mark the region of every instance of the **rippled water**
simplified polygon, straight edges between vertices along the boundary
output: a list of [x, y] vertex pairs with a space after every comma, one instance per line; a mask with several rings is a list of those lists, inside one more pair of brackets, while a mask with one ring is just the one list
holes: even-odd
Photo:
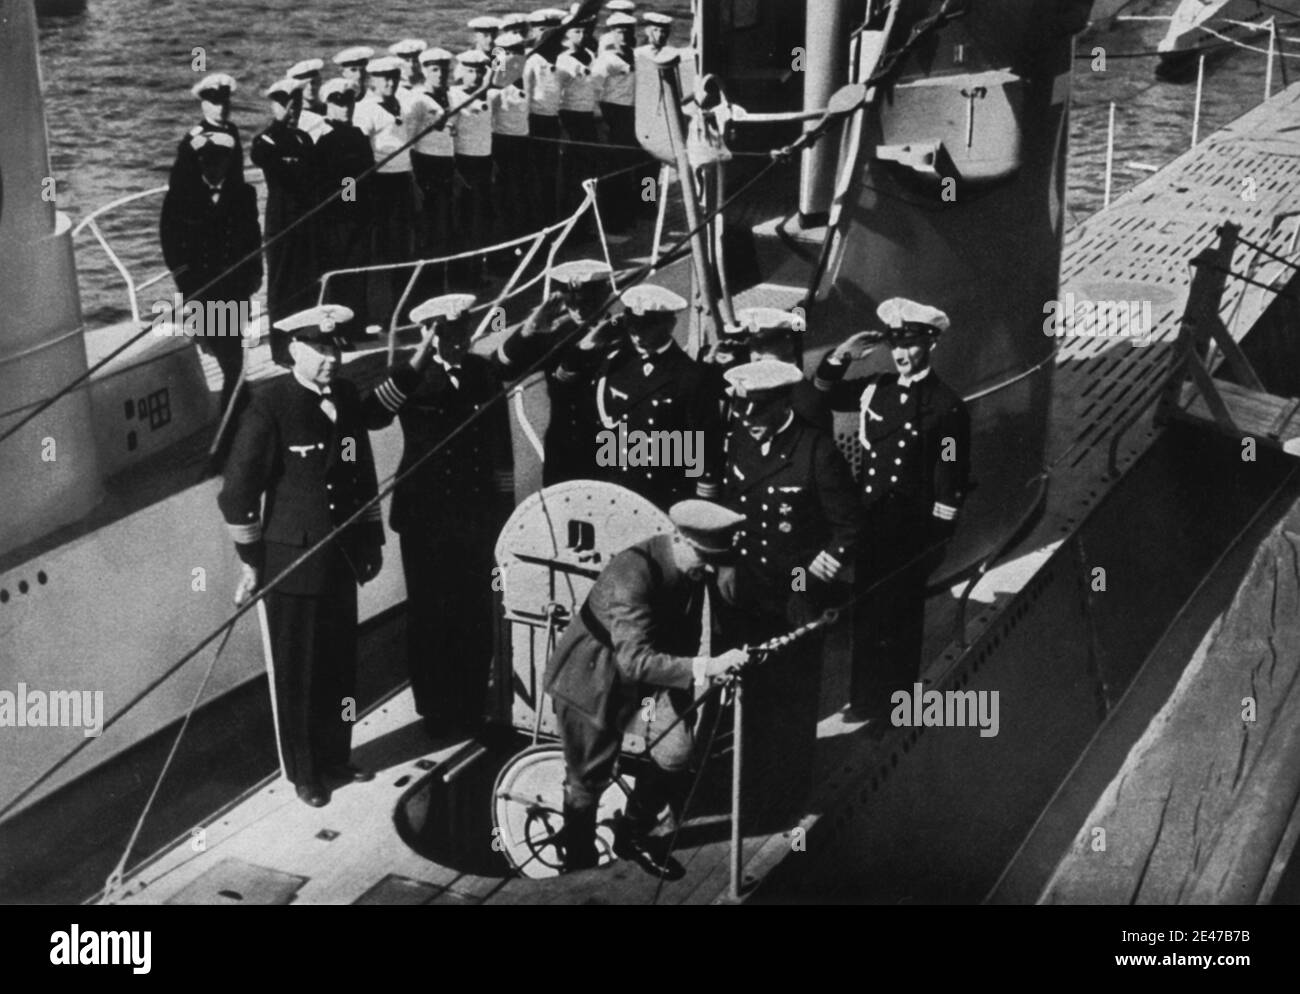
[[[327, 56], [350, 44], [382, 45], [412, 34], [457, 52], [472, 41], [465, 21], [479, 13], [501, 11], [499, 4], [392, 0], [364, 5], [346, 0], [224, 0], [220, 3], [173, 0], [90, 0], [84, 16], [41, 21], [40, 39], [53, 170], [59, 180], [60, 206], [76, 218], [116, 198], [164, 184], [178, 139], [197, 119], [197, 106], [188, 91], [196, 76], [190, 67], [194, 47], [205, 49], [208, 71], [227, 71], [242, 81], [232, 112], [246, 135], [261, 128], [265, 113], [260, 91], [295, 61], [315, 55]], [[1107, 49], [1106, 71], [1092, 71], [1090, 60], [1077, 60], [1068, 187], [1070, 216], [1074, 223], [1101, 207], [1108, 105], [1117, 102], [1114, 190], [1116, 196], [1148, 174], [1129, 168], [1132, 162], [1161, 165], [1188, 147], [1195, 85], [1156, 81], [1153, 58], [1125, 56], [1154, 48], [1164, 26], [1148, 21], [1081, 38], [1080, 55], [1099, 45]], [[1201, 126], [1203, 137], [1253, 106], [1264, 93], [1264, 57], [1238, 50], [1211, 65], [1207, 76]], [[77, 242], [84, 306], [89, 324], [126, 313], [114, 304], [125, 298], [104, 256], [87, 241]], [[151, 200], [123, 216], [124, 256], [133, 270], [150, 275], [158, 269], [155, 228], [159, 201]], [[1129, 10], [1138, 14], [1168, 12], [1171, 2], [1136, 2]], [[656, 7], [684, 12], [685, 5], [659, 2]]]

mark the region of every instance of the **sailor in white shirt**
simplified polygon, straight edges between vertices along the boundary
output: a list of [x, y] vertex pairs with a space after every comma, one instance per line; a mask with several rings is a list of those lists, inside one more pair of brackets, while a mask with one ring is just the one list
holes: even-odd
[[[485, 84], [491, 59], [477, 48], [457, 56], [464, 86], [451, 88], [450, 97], [453, 106], [464, 105], [458, 116], [455, 135], [456, 169], [462, 183], [459, 191], [457, 209], [457, 231], [462, 249], [478, 248], [487, 245], [491, 232], [492, 131], [493, 121], [493, 106], [486, 93], [474, 96]], [[480, 259], [476, 258], [465, 267], [464, 277], [472, 284], [477, 284], [481, 273]]]
[[[372, 264], [407, 262], [414, 257], [415, 191], [408, 143], [424, 128], [425, 107], [412, 96], [398, 91], [403, 61], [393, 55], [372, 59], [366, 66], [372, 88], [370, 93], [356, 105], [352, 123], [370, 139], [378, 168], [372, 178], [373, 225]], [[410, 275], [399, 270], [378, 273], [369, 281], [368, 310], [371, 319], [385, 324], [391, 315], [401, 285]]]
[[341, 51], [333, 57], [334, 64], [339, 67], [339, 75], [353, 84], [357, 91], [359, 101], [368, 91], [368, 80], [366, 66], [374, 56], [374, 50], [368, 46], [354, 46]]
[[452, 250], [453, 210], [455, 175], [455, 134], [459, 118], [454, 116], [438, 124], [452, 104], [450, 89], [451, 64], [454, 58], [449, 51], [437, 47], [423, 50], [419, 56], [424, 86], [412, 91], [412, 98], [424, 105], [425, 127], [434, 126], [417, 140], [411, 151], [412, 171], [422, 199], [417, 237], [419, 256], [426, 258], [449, 254]]
[[[532, 154], [539, 197], [537, 203], [540, 223], [547, 224], [557, 221], [559, 214], [558, 179], [561, 130], [559, 115], [561, 96], [561, 84], [554, 58], [546, 49], [537, 49], [526, 58], [524, 69], [524, 91], [529, 103], [529, 132], [534, 140]], [[565, 12], [554, 9], [545, 9], [530, 14], [529, 21], [535, 33], [530, 41], [534, 46], [546, 31], [559, 25]]]
[[[561, 207], [566, 212], [577, 210], [583, 196], [581, 181], [604, 171], [604, 150], [599, 147], [599, 135], [596, 124], [596, 82], [591, 71], [593, 56], [586, 46], [594, 20], [575, 21], [571, 19], [565, 23], [564, 49], [555, 61], [561, 85], [560, 117], [568, 144], [562, 146], [561, 163]], [[577, 234], [584, 237], [592, 232], [585, 216], [578, 224]]]
[[534, 216], [536, 205], [535, 173], [531, 159], [533, 146], [529, 141], [529, 101], [523, 85], [524, 37], [516, 32], [504, 32], [497, 36], [497, 67], [493, 76], [493, 88], [490, 92], [493, 112], [492, 155], [496, 173], [496, 185], [493, 201], [508, 208], [498, 213], [500, 240], [509, 240], [542, 225]]
[[671, 16], [656, 12], [648, 12], [642, 15], [641, 19], [645, 26], [645, 32], [646, 44], [636, 49], [637, 53], [644, 53], [652, 59], [667, 47], [673, 21]]
[[606, 157], [605, 171], [631, 170], [609, 178], [602, 185], [601, 211], [609, 232], [624, 232], [632, 223], [639, 192], [638, 171], [631, 169], [646, 158], [637, 141], [635, 107], [635, 58], [633, 50], [637, 20], [628, 13], [611, 14], [606, 23], [608, 31], [602, 38], [603, 47], [592, 65], [592, 75], [596, 83], [596, 95], [611, 147]]
[[[287, 70], [285, 77], [303, 82], [303, 111], [310, 111], [323, 118], [326, 113], [325, 103], [320, 92], [322, 82], [321, 75], [324, 64], [321, 58], [311, 58], [296, 63]], [[307, 131], [300, 118], [300, 127]]]
[[470, 20], [467, 25], [475, 34], [473, 49], [491, 58], [496, 42], [496, 37], [502, 28], [502, 21], [498, 18], [490, 16], [478, 16]]
[[423, 76], [419, 61], [419, 56], [428, 46], [424, 39], [408, 38], [394, 43], [388, 47], [388, 53], [399, 58], [403, 61], [401, 84], [403, 89], [419, 87], [423, 82]]

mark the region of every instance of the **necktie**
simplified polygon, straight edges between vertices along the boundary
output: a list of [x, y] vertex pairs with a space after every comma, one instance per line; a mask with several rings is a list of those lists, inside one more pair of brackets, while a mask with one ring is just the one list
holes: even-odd
[[321, 395], [320, 408], [325, 415], [333, 422], [337, 422], [337, 410], [332, 398], [332, 387], [321, 387], [320, 393]]

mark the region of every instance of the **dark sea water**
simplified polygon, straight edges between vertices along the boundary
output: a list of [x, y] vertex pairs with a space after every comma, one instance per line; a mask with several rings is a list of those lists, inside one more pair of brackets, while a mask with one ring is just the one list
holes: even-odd
[[[370, 44], [378, 49], [401, 37], [417, 36], [456, 52], [468, 47], [472, 37], [465, 24], [471, 16], [515, 9], [496, 4], [394, 0], [361, 4], [348, 0], [90, 0], [85, 15], [41, 21], [40, 42], [53, 170], [59, 182], [60, 207], [77, 219], [111, 200], [164, 184], [180, 136], [198, 120], [197, 105], [188, 90], [197, 77], [191, 66], [195, 47], [204, 48], [208, 71], [226, 71], [240, 80], [232, 115], [247, 137], [266, 123], [262, 90], [296, 60], [314, 56], [328, 57], [349, 44]], [[1161, 165], [1189, 147], [1195, 85], [1156, 81], [1153, 57], [1131, 55], [1153, 49], [1165, 27], [1157, 22], [1129, 23], [1079, 39], [1073, 100], [1068, 205], [1072, 224], [1102, 206], [1108, 103], [1117, 103], [1114, 190], [1116, 196], [1149, 174], [1129, 167], [1132, 162]], [[1264, 94], [1264, 56], [1239, 50], [1212, 62], [1207, 72], [1200, 130], [1203, 137], [1255, 105]], [[105, 257], [87, 238], [77, 244], [84, 308], [89, 326], [126, 315], [123, 292]], [[112, 230], [129, 268], [145, 277], [159, 271], [155, 229], [160, 200], [153, 198], [123, 213]], [[1128, 9], [1137, 14], [1168, 13], [1173, 0], [1139, 0]], [[1105, 72], [1092, 71], [1090, 52], [1098, 45], [1107, 51]], [[685, 4], [662, 2], [642, 6], [686, 14]], [[1281, 88], [1281, 71], [1275, 73], [1274, 88]], [[1300, 62], [1291, 61], [1292, 74], [1300, 73]]]

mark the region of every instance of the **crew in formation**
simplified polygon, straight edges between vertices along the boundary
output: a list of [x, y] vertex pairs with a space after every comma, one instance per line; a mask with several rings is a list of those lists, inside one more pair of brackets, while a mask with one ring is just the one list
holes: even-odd
[[[883, 727], [894, 691], [910, 688], [921, 670], [926, 582], [955, 530], [969, 485], [970, 421], [963, 401], [930, 368], [930, 352], [951, 323], [940, 309], [898, 297], [879, 304], [877, 329], [848, 336], [804, 376], [801, 312], [744, 308], [710, 353], [694, 359], [679, 344], [686, 299], [649, 281], [620, 289], [607, 261], [583, 258], [549, 266], [550, 294], [486, 356], [469, 348], [492, 300], [476, 297], [483, 277], [511, 257], [484, 258], [480, 250], [566, 216], [583, 178], [619, 170], [602, 192], [607, 229], [622, 232], [636, 221], [634, 190], [649, 160], [635, 148], [636, 65], [667, 47], [673, 19], [613, 0], [598, 40], [595, 21], [554, 9], [469, 21], [475, 44], [459, 54], [416, 37], [301, 60], [264, 89], [271, 120], [248, 141], [229, 117], [235, 79], [215, 73], [194, 86], [202, 117], [180, 142], [161, 221], [164, 249], [178, 286], [191, 300], [247, 299], [261, 287], [260, 234], [268, 238], [265, 275], [274, 358], [292, 370], [260, 387], [233, 427], [219, 503], [243, 566], [237, 602], [264, 588], [276, 728], [284, 771], [306, 804], [327, 804], [332, 788], [370, 775], [348, 764], [356, 658], [357, 587], [378, 574], [384, 537], [368, 433], [397, 421], [405, 444], [391, 510], [407, 590], [406, 657], [415, 705], [433, 741], [473, 734], [485, 716], [493, 658], [493, 546], [514, 502], [512, 449], [504, 394], [525, 375], [540, 372], [550, 404], [541, 458], [544, 485], [584, 479], [618, 483], [666, 512], [676, 530], [612, 558], [545, 668], [566, 755], [565, 869], [594, 865], [595, 806], [614, 774], [623, 732], [647, 704], [677, 731], [656, 742], [615, 836], [615, 852], [662, 876], [675, 868], [653, 833], [662, 808], [682, 803], [693, 746], [691, 694], [746, 662], [745, 651], [848, 604], [854, 659], [845, 719]], [[823, 631], [776, 653], [746, 678], [747, 712], [763, 731], [751, 753], [749, 788], [795, 800], [808, 781], [818, 713]], [[422, 327], [421, 343], [368, 392], [340, 377], [340, 352], [388, 321], [404, 296], [403, 321]], [[347, 271], [453, 254], [459, 260], [408, 290], [403, 270]], [[228, 406], [242, 369], [238, 343], [199, 342], [221, 362]], [[887, 345], [893, 370], [854, 377], [850, 365]], [[245, 155], [266, 178], [265, 220], [243, 175]], [[844, 447], [831, 434], [837, 412], [855, 428]], [[317, 304], [318, 278], [331, 272], [324, 304]]]

